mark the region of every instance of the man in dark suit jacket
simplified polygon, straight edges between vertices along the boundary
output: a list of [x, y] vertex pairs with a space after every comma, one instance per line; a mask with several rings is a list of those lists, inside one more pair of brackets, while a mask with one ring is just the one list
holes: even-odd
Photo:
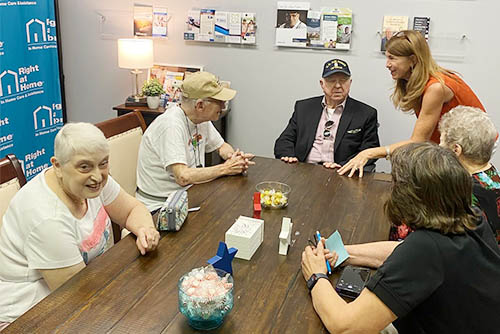
[[[286, 128], [275, 142], [274, 151], [275, 157], [287, 162], [293, 163], [298, 161], [323, 164], [326, 168], [336, 168], [346, 163], [357, 154], [367, 148], [380, 146], [378, 135], [377, 110], [372, 107], [348, 96], [352, 80], [350, 71], [347, 63], [339, 59], [333, 59], [325, 64], [320, 84], [325, 95], [302, 100], [296, 102], [294, 112]], [[365, 172], [375, 171], [375, 160], [370, 160], [364, 168]]]

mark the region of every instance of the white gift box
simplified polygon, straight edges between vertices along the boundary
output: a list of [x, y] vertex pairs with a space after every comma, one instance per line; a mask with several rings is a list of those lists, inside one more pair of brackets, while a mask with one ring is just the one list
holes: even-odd
[[232, 226], [227, 231], [225, 235], [225, 241], [228, 248], [233, 247], [238, 248], [238, 251], [234, 257], [242, 259], [250, 260], [251, 258], [263, 241], [264, 235], [264, 220], [240, 216]]

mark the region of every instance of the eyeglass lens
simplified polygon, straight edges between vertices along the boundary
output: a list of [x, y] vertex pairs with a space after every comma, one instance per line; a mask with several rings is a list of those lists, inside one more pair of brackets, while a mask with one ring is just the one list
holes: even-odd
[[331, 129], [334, 124], [335, 123], [331, 120], [330, 120], [325, 123], [325, 128], [323, 134], [323, 135], [325, 138], [330, 137], [331, 133], [330, 129]]
[[403, 38], [404, 38], [410, 43], [411, 43], [410, 39], [408, 37], [405, 33], [404, 31], [400, 31], [398, 32], [393, 36], [400, 38], [398, 37]]
[[327, 83], [331, 85], [337, 85], [337, 83], [341, 85], [343, 85], [347, 82], [349, 78], [342, 78], [340, 79], [332, 79], [326, 80]]

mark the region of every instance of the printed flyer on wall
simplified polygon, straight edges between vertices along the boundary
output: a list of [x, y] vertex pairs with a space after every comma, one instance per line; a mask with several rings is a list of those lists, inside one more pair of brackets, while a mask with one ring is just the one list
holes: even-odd
[[134, 5], [134, 36], [152, 36], [153, 14], [153, 9], [151, 5], [135, 4]]
[[233, 12], [229, 13], [229, 35], [227, 39], [227, 42], [232, 43], [240, 43], [241, 41], [241, 27], [242, 17], [241, 13], [237, 12]]
[[337, 33], [337, 38], [336, 49], [349, 49], [351, 41], [352, 23], [352, 11], [347, 8], [340, 8], [338, 11], [338, 17], [337, 24], [338, 22]]
[[168, 19], [167, 12], [167, 8], [161, 7], [153, 7], [153, 15], [152, 36], [155, 37], [167, 37], [168, 35], [167, 25]]
[[312, 48], [320, 48], [350, 50], [352, 27], [352, 10], [348, 8], [336, 8], [324, 7], [317, 11], [308, 9], [310, 3], [300, 2], [278, 2], [276, 32], [276, 45], [281, 46], [288, 46]]
[[428, 41], [429, 35], [430, 21], [430, 17], [414, 17], [413, 22], [413, 30], [418, 31], [421, 33], [424, 38]]
[[199, 40], [203, 41], [207, 41], [214, 42], [215, 22], [215, 9], [202, 9], [200, 12], [200, 25]]
[[229, 12], [223, 11], [216, 11], [215, 16], [215, 24], [214, 28], [215, 32], [215, 42], [220, 42], [224, 43], [227, 42], [227, 39], [229, 35]]
[[221, 10], [207, 9], [196, 10], [192, 8], [188, 13], [184, 35], [184, 40], [239, 44], [256, 44], [256, 14], [249, 12], [242, 13], [240, 12], [230, 12]]
[[386, 43], [393, 35], [399, 31], [408, 29], [408, 23], [409, 19], [408, 16], [384, 16], [383, 23], [382, 32], [381, 47], [380, 51], [386, 51]]
[[310, 2], [278, 2], [277, 7], [276, 41], [276, 46], [294, 46], [303, 47], [307, 46], [307, 17], [310, 6]]
[[255, 13], [242, 13], [241, 30], [242, 30], [241, 35], [242, 40], [241, 42], [245, 44], [254, 44], [256, 41], [255, 32], [256, 28], [256, 24]]
[[327, 10], [322, 10], [321, 19], [321, 39], [322, 43], [325, 48], [335, 48], [337, 41], [338, 19], [338, 12], [334, 9], [329, 9]]
[[186, 29], [184, 35], [184, 40], [198, 40], [199, 33], [200, 29], [200, 11], [198, 10], [190, 10], [189, 12], [188, 10], [188, 15], [186, 23]]
[[320, 38], [320, 29], [321, 11], [308, 11], [307, 18], [307, 45], [313, 47], [321, 47], [323, 46], [322, 42]]

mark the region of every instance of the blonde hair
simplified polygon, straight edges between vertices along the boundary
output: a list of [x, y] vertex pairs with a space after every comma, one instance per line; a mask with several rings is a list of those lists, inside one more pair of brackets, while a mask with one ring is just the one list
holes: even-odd
[[443, 115], [439, 124], [439, 130], [443, 139], [443, 145], [450, 148], [457, 144], [461, 146], [463, 157], [469, 162], [484, 164], [490, 161], [496, 139], [497, 131], [488, 114], [478, 108], [460, 105], [454, 108], [447, 113]]
[[392, 101], [395, 106], [403, 111], [410, 112], [420, 110], [425, 87], [430, 77], [435, 77], [441, 84], [445, 84], [441, 76], [455, 74], [455, 72], [445, 69], [439, 66], [432, 57], [428, 44], [420, 32], [409, 30], [405, 30], [397, 33], [387, 42], [386, 47], [387, 52], [395, 56], [406, 57], [415, 56], [417, 62], [412, 69], [409, 80], [401, 79], [396, 80], [394, 92], [391, 96]]

